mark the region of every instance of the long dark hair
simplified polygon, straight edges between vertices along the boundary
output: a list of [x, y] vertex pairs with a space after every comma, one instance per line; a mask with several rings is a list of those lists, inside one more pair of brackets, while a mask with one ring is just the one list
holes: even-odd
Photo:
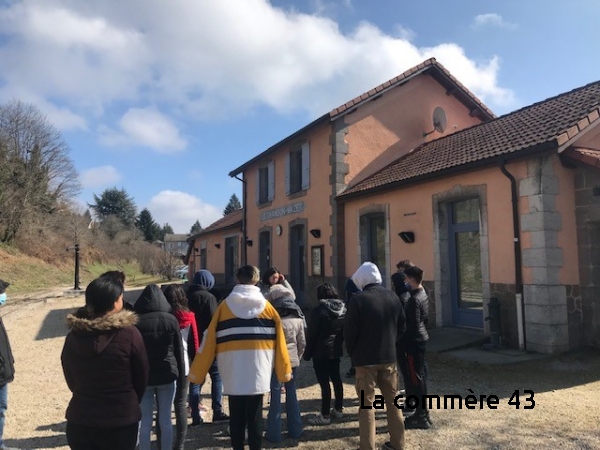
[[165, 288], [163, 292], [167, 300], [172, 308], [172, 313], [174, 314], [179, 311], [189, 311], [188, 300], [185, 292], [183, 288], [180, 284], [170, 284]]
[[114, 308], [114, 304], [123, 293], [124, 289], [122, 283], [111, 277], [101, 277], [92, 281], [86, 288], [85, 295], [86, 308], [92, 317], [99, 317], [103, 316]]
[[282, 273], [276, 268], [278, 267], [273, 266], [265, 271], [262, 277], [262, 281], [263, 285], [268, 287], [271, 286], [269, 279], [272, 275]]

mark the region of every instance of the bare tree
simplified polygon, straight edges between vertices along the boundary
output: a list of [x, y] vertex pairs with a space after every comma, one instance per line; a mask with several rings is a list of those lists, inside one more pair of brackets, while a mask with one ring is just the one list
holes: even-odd
[[17, 101], [13, 101], [0, 106], [0, 166], [4, 167], [0, 174], [0, 241], [7, 242], [13, 240], [24, 222], [31, 216], [48, 214], [54, 211], [61, 202], [70, 200], [77, 195], [80, 189], [77, 173], [69, 156], [69, 148], [59, 132], [35, 106]]

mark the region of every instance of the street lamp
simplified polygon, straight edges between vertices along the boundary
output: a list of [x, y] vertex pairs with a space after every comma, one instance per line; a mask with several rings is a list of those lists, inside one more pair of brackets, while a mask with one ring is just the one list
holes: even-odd
[[75, 265], [74, 284], [74, 290], [80, 290], [80, 287], [79, 282], [80, 284], [79, 275], [79, 254], [80, 248], [78, 243], [76, 243], [73, 247], [69, 247], [65, 250], [69, 251], [70, 249], [74, 249], [75, 251]]

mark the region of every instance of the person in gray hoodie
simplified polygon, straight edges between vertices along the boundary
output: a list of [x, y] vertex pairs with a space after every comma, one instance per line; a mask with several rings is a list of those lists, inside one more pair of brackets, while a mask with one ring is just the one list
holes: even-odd
[[356, 389], [360, 399], [359, 417], [360, 450], [375, 450], [376, 430], [375, 415], [372, 407], [375, 397], [375, 387], [379, 387], [385, 400], [390, 441], [384, 444], [383, 450], [403, 450], [405, 441], [404, 434], [404, 424], [401, 412], [393, 402], [398, 390], [399, 375], [396, 365], [396, 343], [406, 330], [406, 317], [400, 300], [394, 292], [382, 286], [382, 278], [378, 267], [370, 262], [364, 262], [353, 275], [352, 279], [361, 292], [355, 295], [349, 305], [344, 324], [344, 336], [347, 350], [356, 369]]
[[[346, 312], [346, 307], [343, 300], [339, 299], [337, 291], [331, 283], [323, 283], [317, 287], [317, 297], [320, 303], [313, 310], [310, 318], [307, 336], [307, 346], [303, 358], [308, 361], [312, 358], [315, 374], [321, 389], [321, 413], [313, 418], [309, 419], [309, 423], [315, 425], [328, 425], [331, 421], [330, 415], [339, 418], [343, 417], [343, 385], [340, 373], [340, 359], [343, 354], [343, 324]], [[331, 389], [330, 382], [333, 383], [335, 395], [335, 407], [330, 410], [331, 402]]]
[[271, 379], [271, 396], [266, 425], [265, 438], [271, 442], [278, 442], [282, 441], [281, 424], [281, 395], [282, 385], [285, 386], [285, 395], [288, 436], [294, 439], [298, 439], [302, 433], [302, 424], [296, 386], [296, 373], [306, 346], [305, 333], [306, 324], [303, 312], [296, 303], [294, 294], [282, 284], [276, 284], [271, 287], [266, 297], [271, 303], [280, 316], [292, 368], [292, 379], [285, 383], [280, 383], [274, 370]]

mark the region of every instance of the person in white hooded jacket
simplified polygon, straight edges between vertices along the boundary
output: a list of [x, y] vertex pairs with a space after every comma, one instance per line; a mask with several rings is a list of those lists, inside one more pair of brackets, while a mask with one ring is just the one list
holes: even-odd
[[271, 374], [273, 366], [279, 382], [288, 382], [291, 378], [292, 370], [284, 333], [279, 315], [275, 309], [265, 298], [256, 284], [259, 279], [259, 270], [253, 266], [243, 266], [236, 271], [236, 278], [238, 283], [227, 298], [219, 305], [202, 340], [202, 344], [192, 364], [188, 378], [191, 382], [198, 383], [204, 379], [216, 356], [223, 383], [223, 393], [229, 396], [230, 428], [232, 450], [243, 450], [246, 429], [248, 433], [248, 442], [250, 450], [260, 450], [262, 443], [262, 405], [263, 395], [270, 391]]
[[374, 402], [376, 385], [380, 389], [385, 401], [387, 410], [388, 430], [390, 434], [390, 441], [385, 443], [382, 448], [386, 450], [403, 450], [405, 441], [404, 436], [404, 424], [401, 412], [393, 402], [398, 390], [398, 371], [396, 365], [396, 343], [406, 328], [406, 318], [399, 298], [394, 292], [381, 286], [382, 278], [378, 267], [370, 262], [364, 262], [352, 276], [352, 280], [362, 292], [355, 294], [348, 306], [343, 331], [346, 347], [356, 371], [356, 388], [361, 404], [359, 411], [360, 450], [375, 450], [376, 423], [373, 409], [363, 408], [362, 405], [370, 406]]

